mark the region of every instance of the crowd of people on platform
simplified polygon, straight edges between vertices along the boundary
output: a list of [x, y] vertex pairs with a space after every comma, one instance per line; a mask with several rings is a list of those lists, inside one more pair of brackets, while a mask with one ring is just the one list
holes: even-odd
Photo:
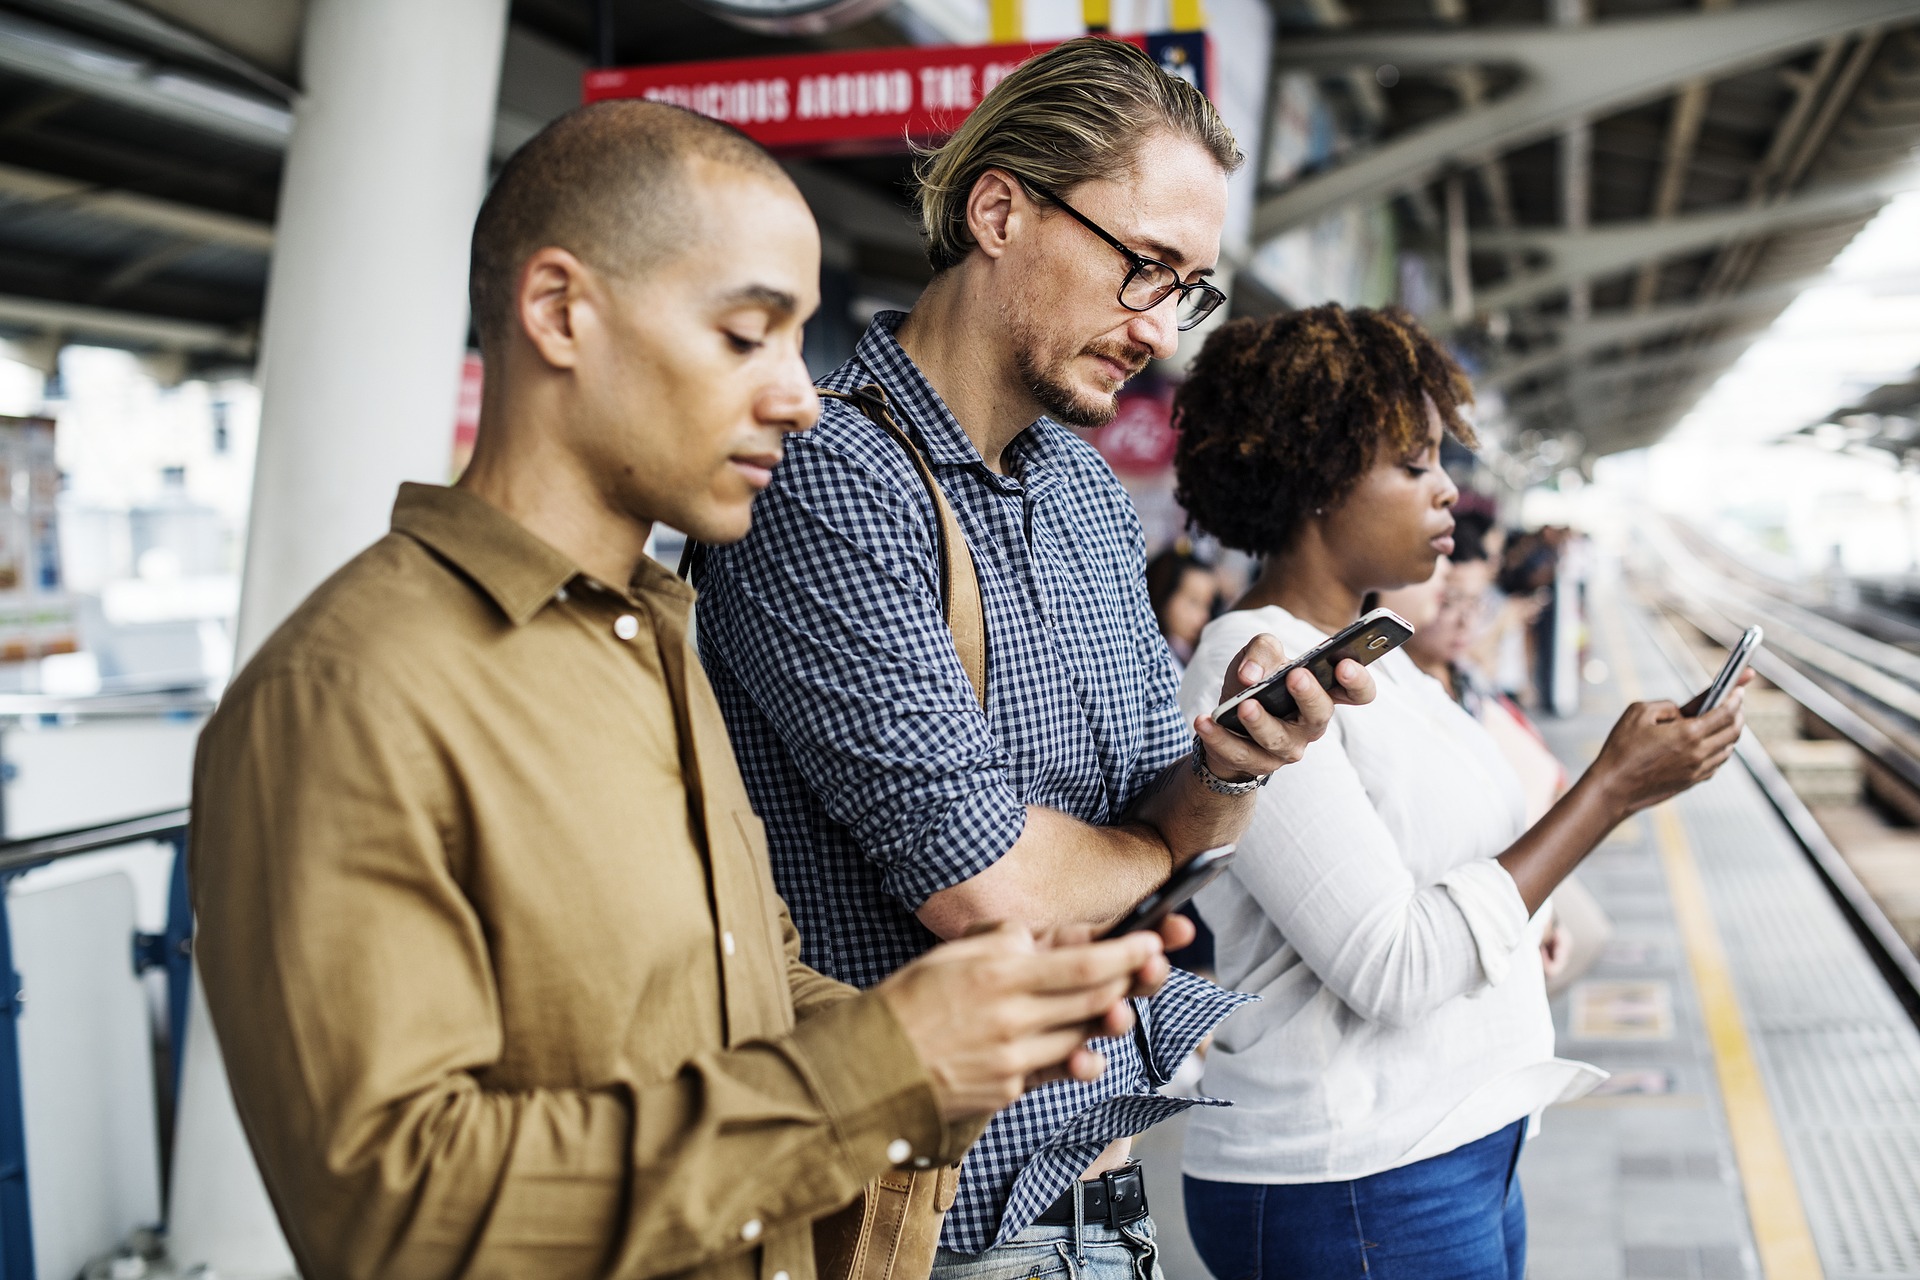
[[[916, 173], [932, 280], [912, 310], [875, 316], [849, 361], [815, 388], [800, 351], [819, 294], [819, 231], [787, 173], [743, 134], [661, 103], [598, 103], [559, 119], [503, 166], [475, 225], [470, 292], [488, 374], [473, 462], [455, 486], [404, 485], [388, 533], [316, 591], [235, 678], [200, 740], [191, 849], [197, 961], [244, 1129], [303, 1275], [1157, 1280], [1164, 1275], [1133, 1136], [1187, 1111], [1186, 1219], [1216, 1276], [1520, 1278], [1526, 1226], [1515, 1165], [1531, 1121], [1599, 1073], [1555, 1056], [1541, 955], [1549, 900], [1617, 822], [1712, 775], [1740, 733], [1740, 697], [1696, 717], [1667, 702], [1632, 706], [1570, 786], [1477, 646], [1526, 621], [1523, 606], [1489, 608], [1489, 576], [1514, 600], [1545, 584], [1538, 541], [1489, 550], [1439, 459], [1445, 438], [1473, 445], [1465, 374], [1405, 312], [1329, 306], [1223, 323], [1208, 335], [1176, 397], [1178, 497], [1199, 532], [1258, 565], [1233, 591], [1193, 556], [1147, 564], [1135, 508], [1078, 428], [1110, 420], [1120, 387], [1225, 301], [1213, 281], [1239, 147], [1205, 97], [1126, 42], [1085, 38], [1043, 52], [1004, 78]], [[1412, 647], [1285, 678], [1293, 715], [1242, 701], [1230, 729], [1212, 711], [1384, 599], [1419, 624]], [[1237, 843], [1236, 862], [1197, 899], [1216, 944], [1212, 978], [1168, 964], [1190, 922], [1102, 936], [1190, 862]], [[644, 553], [656, 521], [688, 534], [687, 583]], [[1210, 1040], [1197, 1091], [1164, 1086]]]

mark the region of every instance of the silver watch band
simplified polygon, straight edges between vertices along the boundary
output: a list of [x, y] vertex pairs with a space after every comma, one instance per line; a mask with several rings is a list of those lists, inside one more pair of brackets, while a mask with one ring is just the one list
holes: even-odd
[[1271, 775], [1263, 775], [1240, 782], [1232, 782], [1219, 778], [1208, 766], [1203, 742], [1196, 734], [1190, 754], [1192, 772], [1208, 790], [1220, 795], [1233, 796], [1245, 795], [1265, 785]]

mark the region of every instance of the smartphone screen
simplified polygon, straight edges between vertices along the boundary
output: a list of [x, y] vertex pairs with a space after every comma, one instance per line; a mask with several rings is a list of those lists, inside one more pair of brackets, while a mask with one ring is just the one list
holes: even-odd
[[1748, 628], [1730, 653], [1724, 665], [1700, 697], [1696, 715], [1706, 714], [1720, 706], [1731, 692], [1741, 673], [1750, 662], [1752, 654], [1763, 638], [1763, 629], [1757, 625]]
[[1284, 720], [1298, 715], [1298, 705], [1284, 683], [1291, 671], [1305, 666], [1323, 689], [1332, 690], [1336, 684], [1335, 671], [1339, 663], [1350, 658], [1365, 666], [1397, 648], [1415, 633], [1413, 627], [1393, 611], [1379, 607], [1271, 675], [1222, 702], [1212, 715], [1216, 723], [1242, 736], [1247, 736], [1239, 721], [1238, 705], [1249, 698], [1257, 698], [1263, 709]]

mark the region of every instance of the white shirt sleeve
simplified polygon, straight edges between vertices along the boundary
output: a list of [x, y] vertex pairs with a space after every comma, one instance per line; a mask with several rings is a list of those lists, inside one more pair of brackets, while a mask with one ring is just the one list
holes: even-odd
[[1417, 885], [1347, 755], [1336, 723], [1324, 738], [1308, 749], [1303, 760], [1278, 772], [1262, 792], [1250, 827], [1240, 842], [1233, 872], [1315, 975], [1360, 1017], [1398, 1027], [1410, 1026], [1450, 999], [1504, 979], [1511, 954], [1524, 936], [1528, 916], [1510, 875], [1491, 858], [1456, 868], [1435, 885]]

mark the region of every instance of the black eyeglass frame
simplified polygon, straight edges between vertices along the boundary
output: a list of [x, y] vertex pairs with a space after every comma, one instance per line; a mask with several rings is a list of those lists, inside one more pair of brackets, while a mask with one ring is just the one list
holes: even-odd
[[[1185, 331], [1195, 328], [1227, 300], [1219, 288], [1204, 280], [1191, 282], [1182, 281], [1178, 271], [1166, 263], [1139, 253], [1047, 188], [1030, 180], [1022, 179], [1022, 184], [1034, 194], [1061, 209], [1129, 260], [1130, 268], [1117, 293], [1116, 300], [1126, 309], [1139, 313], [1151, 311], [1176, 292], [1180, 295], [1180, 303], [1176, 305], [1177, 329]], [[1139, 274], [1149, 268], [1158, 268], [1173, 277], [1171, 283], [1157, 290], [1151, 301], [1138, 307], [1126, 301], [1127, 290]], [[1196, 292], [1207, 302], [1203, 308], [1186, 320], [1178, 318], [1178, 311], [1186, 306], [1189, 295]]]

